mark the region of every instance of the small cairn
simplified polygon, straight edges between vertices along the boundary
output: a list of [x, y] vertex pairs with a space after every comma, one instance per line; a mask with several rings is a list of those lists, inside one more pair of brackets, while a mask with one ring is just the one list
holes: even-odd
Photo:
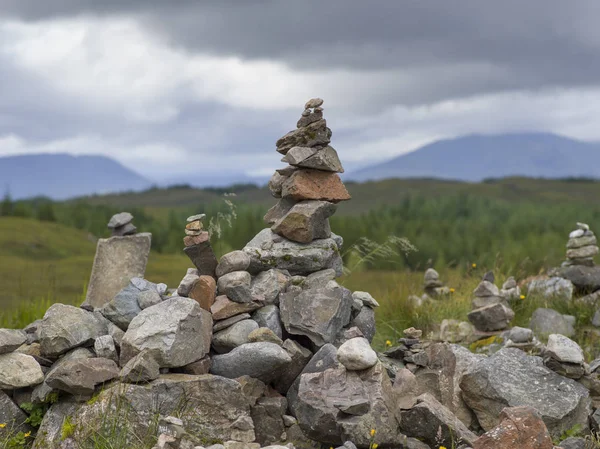
[[137, 229], [132, 223], [133, 218], [134, 218], [132, 214], [128, 212], [123, 212], [113, 215], [109, 222], [107, 227], [112, 230], [112, 237], [119, 236], [125, 236], [132, 235], [136, 233]]
[[520, 299], [521, 293], [520, 287], [518, 286], [514, 277], [510, 276], [504, 283], [500, 291], [500, 295], [507, 299], [508, 301]]
[[577, 229], [570, 233], [566, 253], [567, 260], [561, 266], [568, 266], [579, 265], [593, 267], [594, 265], [594, 256], [598, 254], [599, 250], [596, 237], [587, 224], [577, 222]]
[[187, 218], [187, 222], [185, 230], [184, 244], [185, 246], [184, 251], [197, 268], [197, 273], [199, 276], [206, 275], [215, 277], [215, 271], [217, 264], [217, 260], [211, 245], [209, 233], [203, 229], [203, 220], [206, 214], [197, 214]]
[[430, 268], [426, 270], [424, 277], [424, 288], [425, 294], [429, 297], [433, 298], [437, 298], [445, 296], [450, 293], [450, 289], [441, 282], [439, 274], [434, 268]]
[[398, 339], [399, 345], [393, 347], [386, 350], [384, 354], [385, 356], [393, 359], [402, 361], [409, 370], [414, 373], [421, 367], [427, 366], [429, 361], [424, 345], [421, 340], [422, 334], [422, 330], [411, 327], [403, 331], [403, 337]]
[[281, 162], [287, 162], [288, 166], [275, 172], [268, 185], [273, 196], [282, 199], [265, 214], [265, 221], [272, 226], [272, 231], [290, 240], [301, 243], [309, 243], [318, 239], [329, 238], [331, 234], [328, 218], [334, 214], [337, 208], [336, 203], [347, 200], [351, 198], [338, 174], [344, 172], [336, 150], [329, 145], [332, 133], [323, 117], [322, 99], [315, 98], [308, 101], [295, 130], [288, 133], [276, 142], [277, 151], [284, 155]]
[[495, 332], [503, 330], [507, 328], [509, 323], [514, 317], [514, 313], [508, 305], [505, 297], [501, 295], [499, 290], [494, 283], [495, 279], [493, 272], [487, 272], [480, 283], [473, 292], [474, 297], [472, 301], [472, 310], [468, 315], [468, 319], [478, 331], [485, 333]]

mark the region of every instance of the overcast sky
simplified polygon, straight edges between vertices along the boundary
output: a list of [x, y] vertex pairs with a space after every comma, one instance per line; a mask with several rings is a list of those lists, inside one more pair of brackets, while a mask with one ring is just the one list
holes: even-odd
[[600, 140], [600, 3], [596, 0], [504, 0], [500, 1], [464, 0], [304, 0], [300, 1], [268, 0], [0, 0], [0, 155], [52, 152], [79, 154], [105, 154], [155, 180], [222, 171], [266, 175], [281, 165], [274, 141], [294, 127], [307, 99], [317, 96], [325, 99], [325, 116], [333, 133], [332, 143], [349, 169], [404, 153], [432, 140], [472, 133], [496, 133], [516, 131], [549, 131], [584, 140]]

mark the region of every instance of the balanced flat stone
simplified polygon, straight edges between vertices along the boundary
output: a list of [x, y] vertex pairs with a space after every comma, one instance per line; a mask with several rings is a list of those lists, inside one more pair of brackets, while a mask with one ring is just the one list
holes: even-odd
[[89, 307], [98, 308], [111, 301], [117, 293], [127, 286], [131, 278], [138, 277], [143, 279], [151, 247], [151, 233], [140, 233], [134, 235], [121, 237], [117, 236], [99, 240], [84, 305]]
[[304, 159], [295, 163], [290, 162], [291, 165], [295, 165], [304, 168], [310, 168], [325, 171], [339, 173], [343, 173], [344, 169], [338, 155], [336, 150], [329, 145], [315, 152], [315, 153]]
[[110, 220], [108, 224], [108, 228], [113, 229], [121, 227], [126, 225], [130, 223], [134, 219], [133, 215], [128, 212], [123, 212], [114, 215]]
[[207, 275], [215, 277], [215, 271], [218, 263], [215, 255], [209, 240], [205, 242], [185, 247], [184, 251], [198, 270], [199, 275]]
[[292, 147], [310, 147], [323, 146], [330, 143], [331, 134], [331, 130], [327, 128], [325, 118], [305, 126], [292, 131], [291, 131], [281, 138], [276, 143], [277, 151], [280, 153], [285, 155]]
[[327, 201], [335, 203], [352, 199], [337, 173], [311, 169], [295, 171], [283, 184], [282, 189], [282, 197], [292, 199], [296, 201], [309, 200], [316, 200]]
[[331, 235], [331, 230], [328, 218], [334, 214], [337, 208], [335, 204], [324, 201], [301, 201], [293, 206], [285, 215], [273, 225], [271, 229], [276, 233], [296, 242], [305, 243], [309, 243], [317, 239], [329, 238]]

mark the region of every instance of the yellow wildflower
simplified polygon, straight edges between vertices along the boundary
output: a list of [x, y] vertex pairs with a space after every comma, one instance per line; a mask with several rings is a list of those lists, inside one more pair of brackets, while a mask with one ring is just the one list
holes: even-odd
[[520, 299], [523, 300], [525, 299], [525, 295], [520, 295]]
[[454, 288], [450, 288], [450, 291], [449, 289], [450, 293], [454, 293], [455, 291], [455, 289]]
[[30, 431], [24, 434], [25, 439], [26, 438], [30, 436], [31, 435], [31, 431]]
[[5, 423], [0, 423], [0, 429], [3, 428], [5, 428], [7, 424]]
[[476, 268], [477, 266], [476, 262], [475, 264], [474, 262], [472, 265], [472, 268]]
[[444, 446], [440, 446], [439, 449], [448, 449]]
[[393, 343], [389, 340], [386, 340], [385, 344], [387, 345], [385, 346], [391, 346], [392, 344]]
[[370, 434], [372, 438], [375, 434], [376, 432], [376, 431], [375, 429], [371, 429]]
[[373, 443], [371, 446], [372, 449], [377, 449], [378, 445], [377, 443]]

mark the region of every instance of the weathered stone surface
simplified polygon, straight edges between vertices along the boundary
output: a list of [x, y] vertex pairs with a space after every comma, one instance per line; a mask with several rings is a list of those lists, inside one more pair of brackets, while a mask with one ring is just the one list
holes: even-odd
[[181, 369], [183, 373], [193, 375], [201, 375], [210, 373], [210, 368], [212, 363], [209, 356], [206, 356], [202, 359], [185, 366]]
[[282, 189], [282, 197], [292, 199], [296, 201], [311, 200], [315, 200], [326, 201], [334, 203], [351, 199], [351, 197], [337, 173], [328, 172], [317, 170], [307, 169], [294, 172], [283, 184]]
[[254, 424], [254, 428], [256, 436], [256, 441], [262, 446], [270, 447], [272, 449], [282, 447], [280, 446], [267, 446], [281, 440], [281, 435], [285, 432], [285, 428], [283, 420], [283, 416], [287, 408], [287, 399], [281, 397], [265, 397], [259, 398], [256, 404], [251, 407], [251, 414]]
[[317, 148], [305, 147], [301, 147], [297, 146], [290, 149], [282, 159], [282, 161], [294, 166], [298, 165], [303, 161], [312, 156], [317, 152]]
[[0, 329], [0, 355], [11, 352], [15, 350], [27, 342], [27, 336], [25, 332], [21, 330], [13, 329]]
[[318, 346], [333, 342], [341, 329], [349, 323], [352, 304], [351, 296], [345, 295], [343, 289], [338, 287], [302, 291], [301, 293], [283, 293], [280, 298], [280, 305], [281, 317], [286, 330], [291, 334], [308, 336], [312, 342]]
[[214, 356], [212, 359], [211, 373], [220, 376], [231, 378], [235, 378], [247, 375], [258, 379], [266, 383], [269, 383], [277, 378], [286, 368], [292, 361], [287, 352], [281, 347], [275, 344], [266, 342], [261, 342], [257, 343], [248, 343], [237, 347], [230, 352], [226, 354]]
[[592, 257], [598, 254], [599, 250], [598, 246], [594, 245], [587, 246], [583, 246], [578, 248], [567, 249], [567, 258], [571, 259], [582, 258], [587, 258]]
[[590, 293], [600, 289], [600, 267], [591, 267], [578, 265], [576, 266], [570, 266], [562, 267], [556, 271], [556, 275], [572, 282], [577, 291], [584, 293]]
[[227, 296], [232, 301], [240, 303], [247, 303], [252, 301], [252, 295], [250, 289], [252, 279], [250, 273], [243, 271], [235, 271], [224, 275], [218, 279], [217, 285], [219, 294]]
[[45, 381], [51, 388], [63, 391], [78, 396], [87, 396], [93, 394], [96, 386], [119, 376], [119, 369], [117, 365], [114, 361], [103, 358], [90, 358], [88, 359], [80, 359], [70, 360], [51, 372], [47, 377]]
[[537, 308], [534, 312], [530, 321], [529, 326], [537, 335], [543, 336], [556, 333], [569, 337], [575, 336], [575, 328], [574, 330], [575, 319], [573, 316], [563, 315], [553, 309], [541, 308]]
[[215, 302], [217, 286], [215, 279], [213, 277], [206, 275], [202, 275], [197, 278], [189, 292], [188, 297], [196, 301], [202, 309], [209, 311], [214, 303]]
[[160, 367], [149, 350], [144, 350], [128, 361], [122, 369], [119, 374], [120, 379], [124, 382], [130, 383], [147, 382], [157, 379], [160, 374]]
[[589, 444], [588, 446], [589, 441], [583, 438], [575, 437], [570, 437], [560, 442], [560, 449], [589, 449]]
[[274, 383], [274, 388], [282, 394], [287, 394], [290, 388], [295, 381], [311, 359], [313, 355], [312, 352], [295, 341], [287, 338], [283, 343], [282, 347], [287, 352], [291, 359], [291, 363], [284, 369]]
[[579, 345], [571, 339], [559, 334], [551, 334], [548, 338], [548, 342], [546, 348], [547, 355], [554, 358], [560, 362], [582, 364], [585, 362], [583, 351]]
[[94, 352], [96, 353], [97, 357], [104, 358], [118, 362], [118, 355], [115, 344], [113, 338], [109, 335], [105, 335], [97, 338], [94, 343]]
[[321, 107], [324, 102], [324, 100], [316, 97], [309, 100], [305, 103], [305, 110], [307, 109], [311, 109]]
[[92, 345], [95, 339], [100, 336], [108, 334], [107, 320], [100, 315], [72, 306], [55, 303], [47, 310], [39, 327], [38, 332], [40, 338], [41, 352], [43, 356], [53, 357], [57, 357], [78, 346], [87, 346]]
[[281, 198], [281, 192], [283, 183], [287, 177], [282, 175], [276, 171], [269, 180], [268, 185], [269, 190], [274, 198]]
[[375, 314], [374, 310], [369, 307], [363, 307], [358, 314], [350, 323], [350, 327], [357, 327], [362, 333], [365, 338], [371, 343], [376, 332], [376, 325]]
[[498, 425], [500, 413], [504, 407], [531, 406], [539, 412], [552, 436], [557, 436], [576, 425], [581, 425], [587, 429], [587, 417], [590, 411], [590, 401], [588, 389], [573, 380], [562, 377], [545, 367], [541, 358], [527, 355], [518, 349], [504, 348], [486, 359], [482, 360], [464, 375], [460, 384], [463, 398], [467, 404], [475, 413], [483, 429], [487, 431]]
[[215, 276], [215, 271], [218, 264], [217, 260], [209, 240], [205, 242], [184, 247], [184, 251], [197, 269], [199, 275], [204, 275]]
[[302, 201], [294, 205], [281, 219], [274, 223], [271, 229], [276, 233], [296, 242], [305, 243], [309, 243], [317, 239], [323, 239], [331, 237], [331, 230], [328, 219], [335, 213], [337, 207], [335, 204], [325, 201]]
[[187, 297], [197, 279], [199, 278], [198, 270], [195, 268], [188, 268], [186, 274], [180, 283], [177, 289], [177, 296]]
[[157, 362], [162, 367], [178, 367], [186, 365], [200, 359], [209, 352], [212, 333], [212, 319], [210, 313], [202, 309], [193, 299], [175, 297], [144, 310], [132, 321], [123, 339], [121, 349], [121, 366], [125, 365], [129, 360], [145, 349], [149, 349]]
[[539, 414], [534, 408], [522, 406], [503, 409], [499, 418], [500, 422], [498, 426], [482, 435], [472, 443], [474, 449], [506, 449], [510, 448], [529, 449], [553, 449], [554, 445], [546, 427]]
[[363, 304], [364, 305], [371, 308], [375, 308], [379, 307], [379, 303], [374, 299], [370, 293], [366, 292], [359, 291], [355, 291], [352, 295], [354, 299], [356, 299], [360, 300]]
[[502, 304], [498, 303], [476, 309], [470, 312], [468, 316], [469, 321], [479, 330], [485, 332], [500, 330], [505, 329], [514, 317], [514, 312], [509, 308]]
[[226, 296], [222, 295], [217, 297], [210, 311], [212, 314], [213, 320], [224, 320], [237, 315], [259, 309], [264, 306], [264, 301], [254, 301], [247, 303], [237, 303], [229, 300]]
[[281, 323], [281, 317], [279, 314], [279, 308], [274, 305], [269, 305], [259, 309], [252, 314], [252, 319], [257, 322], [260, 327], [266, 327], [272, 330], [274, 334], [278, 336], [279, 338], [283, 338], [283, 326]]
[[[347, 371], [343, 366], [328, 369], [320, 373], [302, 374], [301, 377], [296, 408], [296, 417], [301, 428], [308, 437], [318, 441], [333, 444], [340, 444], [344, 441], [350, 440], [360, 447], [368, 447], [371, 442], [371, 429], [376, 429], [378, 443], [382, 446], [397, 444], [400, 437], [395, 412], [396, 405], [395, 394], [390, 381], [382, 365], [379, 363], [370, 369], [361, 371]], [[343, 410], [354, 411], [358, 414], [339, 413]]]
[[305, 290], [313, 289], [322, 288], [326, 287], [328, 283], [336, 278], [336, 271], [330, 268], [330, 269], [323, 270], [312, 273], [303, 279], [300, 286]]
[[272, 269], [270, 270], [261, 272], [252, 280], [251, 287], [251, 294], [255, 297], [263, 297], [265, 304], [279, 304], [279, 294], [284, 291], [285, 291], [290, 281], [290, 276], [288, 272], [277, 269]]
[[218, 332], [227, 328], [238, 322], [251, 318], [251, 315], [247, 313], [243, 313], [220, 321], [215, 322], [213, 326], [213, 335]]
[[267, 224], [272, 225], [285, 216], [290, 209], [296, 204], [296, 201], [289, 199], [280, 199], [277, 203], [268, 210], [263, 219]]
[[326, 126], [326, 119], [322, 119], [308, 125], [289, 132], [276, 142], [277, 151], [280, 153], [285, 155], [292, 147], [313, 147], [330, 144], [331, 132]]
[[183, 240], [185, 247], [191, 247], [191, 246], [204, 244], [209, 242], [211, 236], [205, 231], [201, 231], [196, 235], [186, 235]]
[[258, 324], [254, 321], [250, 319], [240, 321], [225, 329], [214, 334], [212, 341], [212, 345], [216, 352], [221, 353], [226, 353], [237, 347], [249, 342], [248, 336], [253, 331], [259, 328]]
[[247, 337], [248, 342], [270, 342], [282, 346], [284, 341], [279, 337], [270, 329], [266, 327], [259, 327], [251, 332]]
[[137, 277], [143, 278], [151, 246], [151, 233], [140, 233], [134, 235], [121, 237], [117, 236], [106, 239], [100, 239], [98, 242], [91, 275], [84, 304], [91, 307], [98, 308], [112, 300], [118, 292], [127, 286], [132, 278]]
[[377, 355], [374, 350], [370, 347], [369, 341], [364, 338], [353, 338], [342, 344], [338, 349], [337, 356], [340, 363], [348, 370], [354, 371], [368, 369], [375, 365], [378, 361]]
[[597, 241], [595, 235], [585, 236], [585, 235], [580, 237], [574, 238], [570, 238], [567, 244], [567, 249], [572, 249], [579, 248], [592, 245], [597, 245]]
[[431, 446], [443, 445], [448, 447], [452, 447], [459, 443], [466, 443], [471, 444], [478, 437], [473, 433], [447, 408], [439, 402], [430, 394], [425, 394], [417, 397], [417, 403], [411, 409], [405, 410], [400, 413], [400, 429], [408, 436], [415, 437], [423, 441]]
[[317, 108], [311, 113], [309, 109], [304, 111], [302, 116], [297, 123], [297, 128], [301, 128], [307, 126], [312, 123], [319, 121], [323, 118], [323, 112], [321, 108]]
[[126, 287], [116, 294], [114, 298], [100, 309], [100, 313], [106, 318], [120, 328], [125, 331], [133, 318], [139, 314], [143, 309], [162, 302], [162, 299], [155, 284], [140, 278], [133, 278]]
[[250, 264], [250, 259], [247, 254], [240, 250], [236, 250], [226, 254], [222, 256], [216, 269], [216, 274], [219, 278], [229, 273], [239, 271], [243, 271], [247, 270]]
[[16, 352], [0, 355], [0, 389], [9, 390], [37, 385], [44, 381], [44, 376], [38, 362], [31, 356]]
[[310, 243], [306, 244], [291, 241], [280, 236], [269, 229], [264, 229], [253, 238], [243, 250], [251, 257], [251, 263], [249, 269], [250, 273], [257, 273], [274, 268], [286, 270], [292, 275], [305, 275], [328, 268], [336, 269], [336, 275], [341, 276], [342, 272], [341, 258], [339, 253], [340, 247], [336, 241], [337, 236], [332, 233], [332, 238], [316, 240]]
[[4, 426], [0, 428], [0, 441], [4, 441], [21, 431], [24, 432], [31, 430], [25, 421], [27, 420], [27, 416], [11, 399], [7, 394], [0, 390], [0, 424], [4, 424]]
[[524, 328], [516, 326], [507, 331], [504, 337], [508, 340], [510, 340], [515, 343], [528, 343], [532, 341], [534, 336], [532, 330], [528, 328]]
[[331, 344], [326, 344], [318, 350], [306, 365], [299, 376], [295, 380], [292, 385], [288, 390], [286, 397], [287, 397], [290, 410], [293, 416], [297, 416], [296, 412], [296, 408], [298, 405], [298, 392], [301, 379], [301, 375], [311, 373], [319, 373], [331, 368], [338, 367], [339, 363], [337, 360], [337, 348]]
[[574, 288], [573, 284], [569, 280], [558, 277], [553, 277], [549, 279], [539, 279], [531, 281], [528, 286], [528, 295], [539, 295], [545, 298], [563, 298], [568, 301], [572, 299]]
[[[36, 449], [57, 447], [61, 440], [61, 430], [64, 420], [68, 415], [74, 431], [70, 438], [82, 445], [92, 437], [102, 440], [115, 441], [115, 427], [106, 425], [105, 415], [107, 410], [114, 410], [110, 423], [127, 423], [126, 431], [127, 441], [151, 442], [155, 428], [153, 424], [156, 416], [178, 416], [185, 424], [185, 428], [189, 434], [208, 440], [233, 440], [243, 442], [252, 442], [255, 438], [248, 400], [242, 394], [240, 384], [232, 380], [210, 375], [192, 376], [181, 374], [168, 374], [148, 384], [116, 384], [102, 391], [90, 403], [70, 404], [61, 402], [52, 406], [44, 418], [36, 443]], [[126, 403], [127, 407], [117, 406]]]
[[125, 225], [131, 222], [134, 218], [132, 214], [128, 212], [122, 212], [112, 216], [107, 226], [108, 228], [112, 229], [120, 227]]
[[317, 151], [312, 155], [292, 165], [296, 165], [303, 168], [308, 168], [330, 172], [343, 173], [344, 169], [338, 155], [336, 150], [329, 145]]

